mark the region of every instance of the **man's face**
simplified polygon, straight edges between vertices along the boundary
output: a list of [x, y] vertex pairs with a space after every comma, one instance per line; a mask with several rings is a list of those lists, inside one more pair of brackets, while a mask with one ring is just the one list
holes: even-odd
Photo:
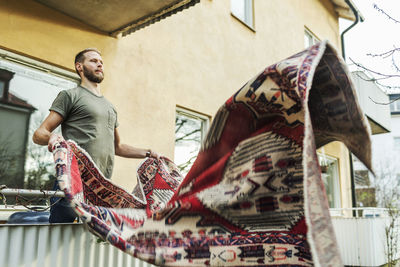
[[83, 73], [83, 74], [89, 81], [97, 83], [101, 83], [104, 78], [103, 67], [103, 62], [101, 57], [97, 52], [93, 51], [90, 51], [84, 54], [85, 58], [85, 59], [82, 65]]

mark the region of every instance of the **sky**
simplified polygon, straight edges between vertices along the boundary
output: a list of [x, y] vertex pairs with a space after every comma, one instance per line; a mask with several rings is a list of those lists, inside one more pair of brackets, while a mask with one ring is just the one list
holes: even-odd
[[[391, 50], [396, 47], [400, 48], [400, 24], [389, 19], [377, 9], [374, 5], [383, 10], [396, 20], [400, 21], [400, 0], [353, 0], [358, 9], [364, 17], [364, 22], [359, 23], [345, 34], [345, 41], [346, 61], [352, 71], [357, 69], [350, 59], [362, 64], [368, 68], [381, 73], [390, 74], [395, 74], [400, 75], [391, 64], [392, 57], [388, 57], [384, 59], [377, 57], [368, 56], [367, 54], [380, 54]], [[379, 81], [382, 83], [393, 86], [399, 86], [395, 91], [400, 91], [400, 78], [390, 78], [392, 79]], [[340, 28], [341, 32], [353, 23], [350, 21], [340, 20]], [[394, 53], [394, 59], [400, 66], [400, 52]]]

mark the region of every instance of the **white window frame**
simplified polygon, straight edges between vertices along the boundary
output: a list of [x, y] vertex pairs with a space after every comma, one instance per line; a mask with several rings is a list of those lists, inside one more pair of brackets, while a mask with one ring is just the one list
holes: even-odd
[[60, 76], [64, 78], [71, 79], [69, 80], [77, 82], [81, 79], [80, 78], [76, 73], [63, 69], [59, 67], [35, 60], [28, 57], [19, 55], [17, 54], [0, 48], [0, 58], [4, 60], [13, 62], [22, 65], [51, 74], [56, 76]]
[[200, 113], [188, 109], [182, 108], [184, 107], [177, 106], [176, 109], [176, 113], [182, 114], [188, 117], [195, 119], [199, 119], [203, 121], [204, 123], [203, 128], [201, 132], [202, 134], [201, 141], [203, 141], [208, 130], [210, 121], [210, 117]]
[[210, 124], [210, 117], [200, 113], [177, 106], [176, 109], [176, 113], [174, 114], [180, 114], [189, 118], [200, 120], [202, 123], [201, 135], [200, 146], [201, 148], [201, 145], [206, 137], [207, 132]]
[[[334, 157], [329, 156], [325, 154], [319, 153], [317, 153], [320, 166], [321, 166], [325, 165], [322, 163], [329, 164], [327, 165], [334, 163], [332, 176], [336, 177], [336, 179], [334, 178], [332, 182], [333, 182], [333, 186], [332, 190], [333, 196], [333, 207], [329, 207], [332, 208], [341, 208], [341, 190], [340, 185], [339, 164], [339, 159]], [[323, 177], [324, 173], [322, 173], [322, 178], [324, 179]], [[324, 185], [325, 187], [325, 182]]]
[[[252, 30], [255, 31], [254, 14], [254, 0], [232, 0], [230, 1], [231, 9], [231, 15], [235, 18], [241, 22], [246, 26]], [[243, 17], [234, 10], [233, 9], [234, 4], [232, 3], [235, 1], [242, 1], [244, 5], [243, 16]]]
[[400, 97], [400, 95], [398, 94], [394, 95], [391, 95], [390, 98], [391, 103], [390, 104], [390, 112], [394, 114], [399, 114], [400, 112], [400, 100], [393, 101], [396, 99]]
[[304, 47], [307, 48], [315, 44], [321, 40], [313, 34], [309, 29], [305, 28], [304, 33]]

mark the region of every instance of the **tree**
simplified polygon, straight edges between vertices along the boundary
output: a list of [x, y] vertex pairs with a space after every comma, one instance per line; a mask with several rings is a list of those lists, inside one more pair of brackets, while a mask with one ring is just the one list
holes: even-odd
[[385, 245], [387, 265], [390, 267], [395, 266], [397, 261], [397, 254], [399, 247], [399, 231], [398, 231], [400, 219], [400, 203], [399, 199], [400, 193], [400, 170], [394, 162], [390, 160], [382, 160], [376, 173], [374, 183], [373, 183], [376, 190], [376, 197], [378, 202], [378, 206], [381, 207], [386, 208], [388, 220], [385, 229], [386, 241]]
[[182, 173], [187, 173], [190, 169], [196, 158], [200, 148], [201, 144], [202, 128], [201, 121], [197, 121], [189, 118], [185, 116], [179, 114], [176, 116], [175, 129], [175, 146], [182, 148], [184, 155], [185, 161], [181, 163], [178, 163], [177, 167], [179, 168]]
[[[354, 59], [350, 57], [349, 59], [352, 64], [367, 73], [371, 78], [366, 81], [376, 82], [375, 83], [385, 89], [389, 93], [395, 90], [400, 89], [400, 86], [396, 83], [400, 77], [400, 48], [396, 45], [394, 43], [391, 49], [385, 49], [382, 51], [374, 51], [366, 54], [366, 56], [373, 60], [374, 64], [372, 65], [371, 63], [367, 64]], [[400, 26], [400, 18], [397, 18], [393, 15], [377, 4], [373, 4], [373, 7], [376, 12], [380, 14], [386, 19], [388, 23]], [[385, 70], [381, 70], [375, 66], [378, 64], [381, 66], [386, 66]], [[374, 37], [372, 32], [370, 38], [373, 39]], [[386, 102], [381, 104], [387, 104]], [[381, 29], [384, 31], [386, 29]]]
[[10, 138], [4, 138], [2, 137], [0, 141], [0, 185], [4, 185], [8, 187], [12, 187], [18, 183], [18, 177], [23, 175], [17, 168], [17, 162], [22, 160], [23, 155], [19, 155], [12, 149], [7, 141]]
[[54, 164], [51, 153], [48, 151], [46, 146], [40, 146], [32, 142], [32, 136], [34, 132], [39, 126], [44, 119], [45, 115], [40, 113], [36, 113], [32, 118], [29, 130], [29, 138], [27, 148], [26, 162], [25, 166], [24, 187], [32, 189], [51, 189], [54, 183], [55, 178], [54, 173]]
[[[398, 234], [400, 213], [399, 214], [400, 203], [399, 199], [400, 193], [399, 187], [400, 183], [400, 168], [397, 167], [399, 160], [397, 156], [398, 152], [392, 154], [385, 150], [384, 155], [378, 160], [382, 163], [379, 165], [375, 163], [375, 177], [372, 185], [375, 189], [378, 207], [386, 208], [387, 212], [387, 223], [385, 228], [386, 242], [385, 246], [388, 266], [395, 266], [399, 247], [399, 238]], [[399, 92], [400, 86], [400, 46], [395, 44], [387, 46], [387, 41], [385, 48], [378, 50], [379, 48], [365, 54], [370, 61], [361, 62], [350, 57], [350, 63], [368, 74], [370, 78], [366, 79], [360, 76], [359, 78], [372, 82], [380, 86], [385, 92], [390, 94]], [[397, 9], [386, 9], [381, 7], [382, 1], [379, 6], [377, 3], [372, 5], [374, 10], [386, 20], [385, 25], [400, 26], [400, 18], [396, 18], [391, 12]], [[372, 40], [379, 40], [378, 33], [369, 32], [368, 37]], [[377, 104], [387, 105], [398, 100], [398, 98], [386, 103], [378, 103], [370, 95], [370, 99]], [[388, 32], [387, 28], [381, 28], [380, 32]]]

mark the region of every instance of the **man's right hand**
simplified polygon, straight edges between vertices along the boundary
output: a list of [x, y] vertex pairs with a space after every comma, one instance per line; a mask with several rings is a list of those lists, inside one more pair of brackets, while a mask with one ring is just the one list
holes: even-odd
[[[39, 128], [35, 131], [32, 137], [33, 142], [36, 144], [46, 146], [44, 145], [49, 145], [51, 136], [53, 131], [62, 123], [63, 119], [61, 115], [54, 111], [50, 111], [50, 113], [42, 123]], [[49, 151], [51, 150], [50, 146], [47, 147], [49, 147]]]
[[64, 140], [64, 137], [63, 139], [62, 135], [56, 133], [52, 133], [50, 136], [48, 144], [48, 151], [51, 152], [52, 152], [52, 147], [55, 142], [60, 142]]

